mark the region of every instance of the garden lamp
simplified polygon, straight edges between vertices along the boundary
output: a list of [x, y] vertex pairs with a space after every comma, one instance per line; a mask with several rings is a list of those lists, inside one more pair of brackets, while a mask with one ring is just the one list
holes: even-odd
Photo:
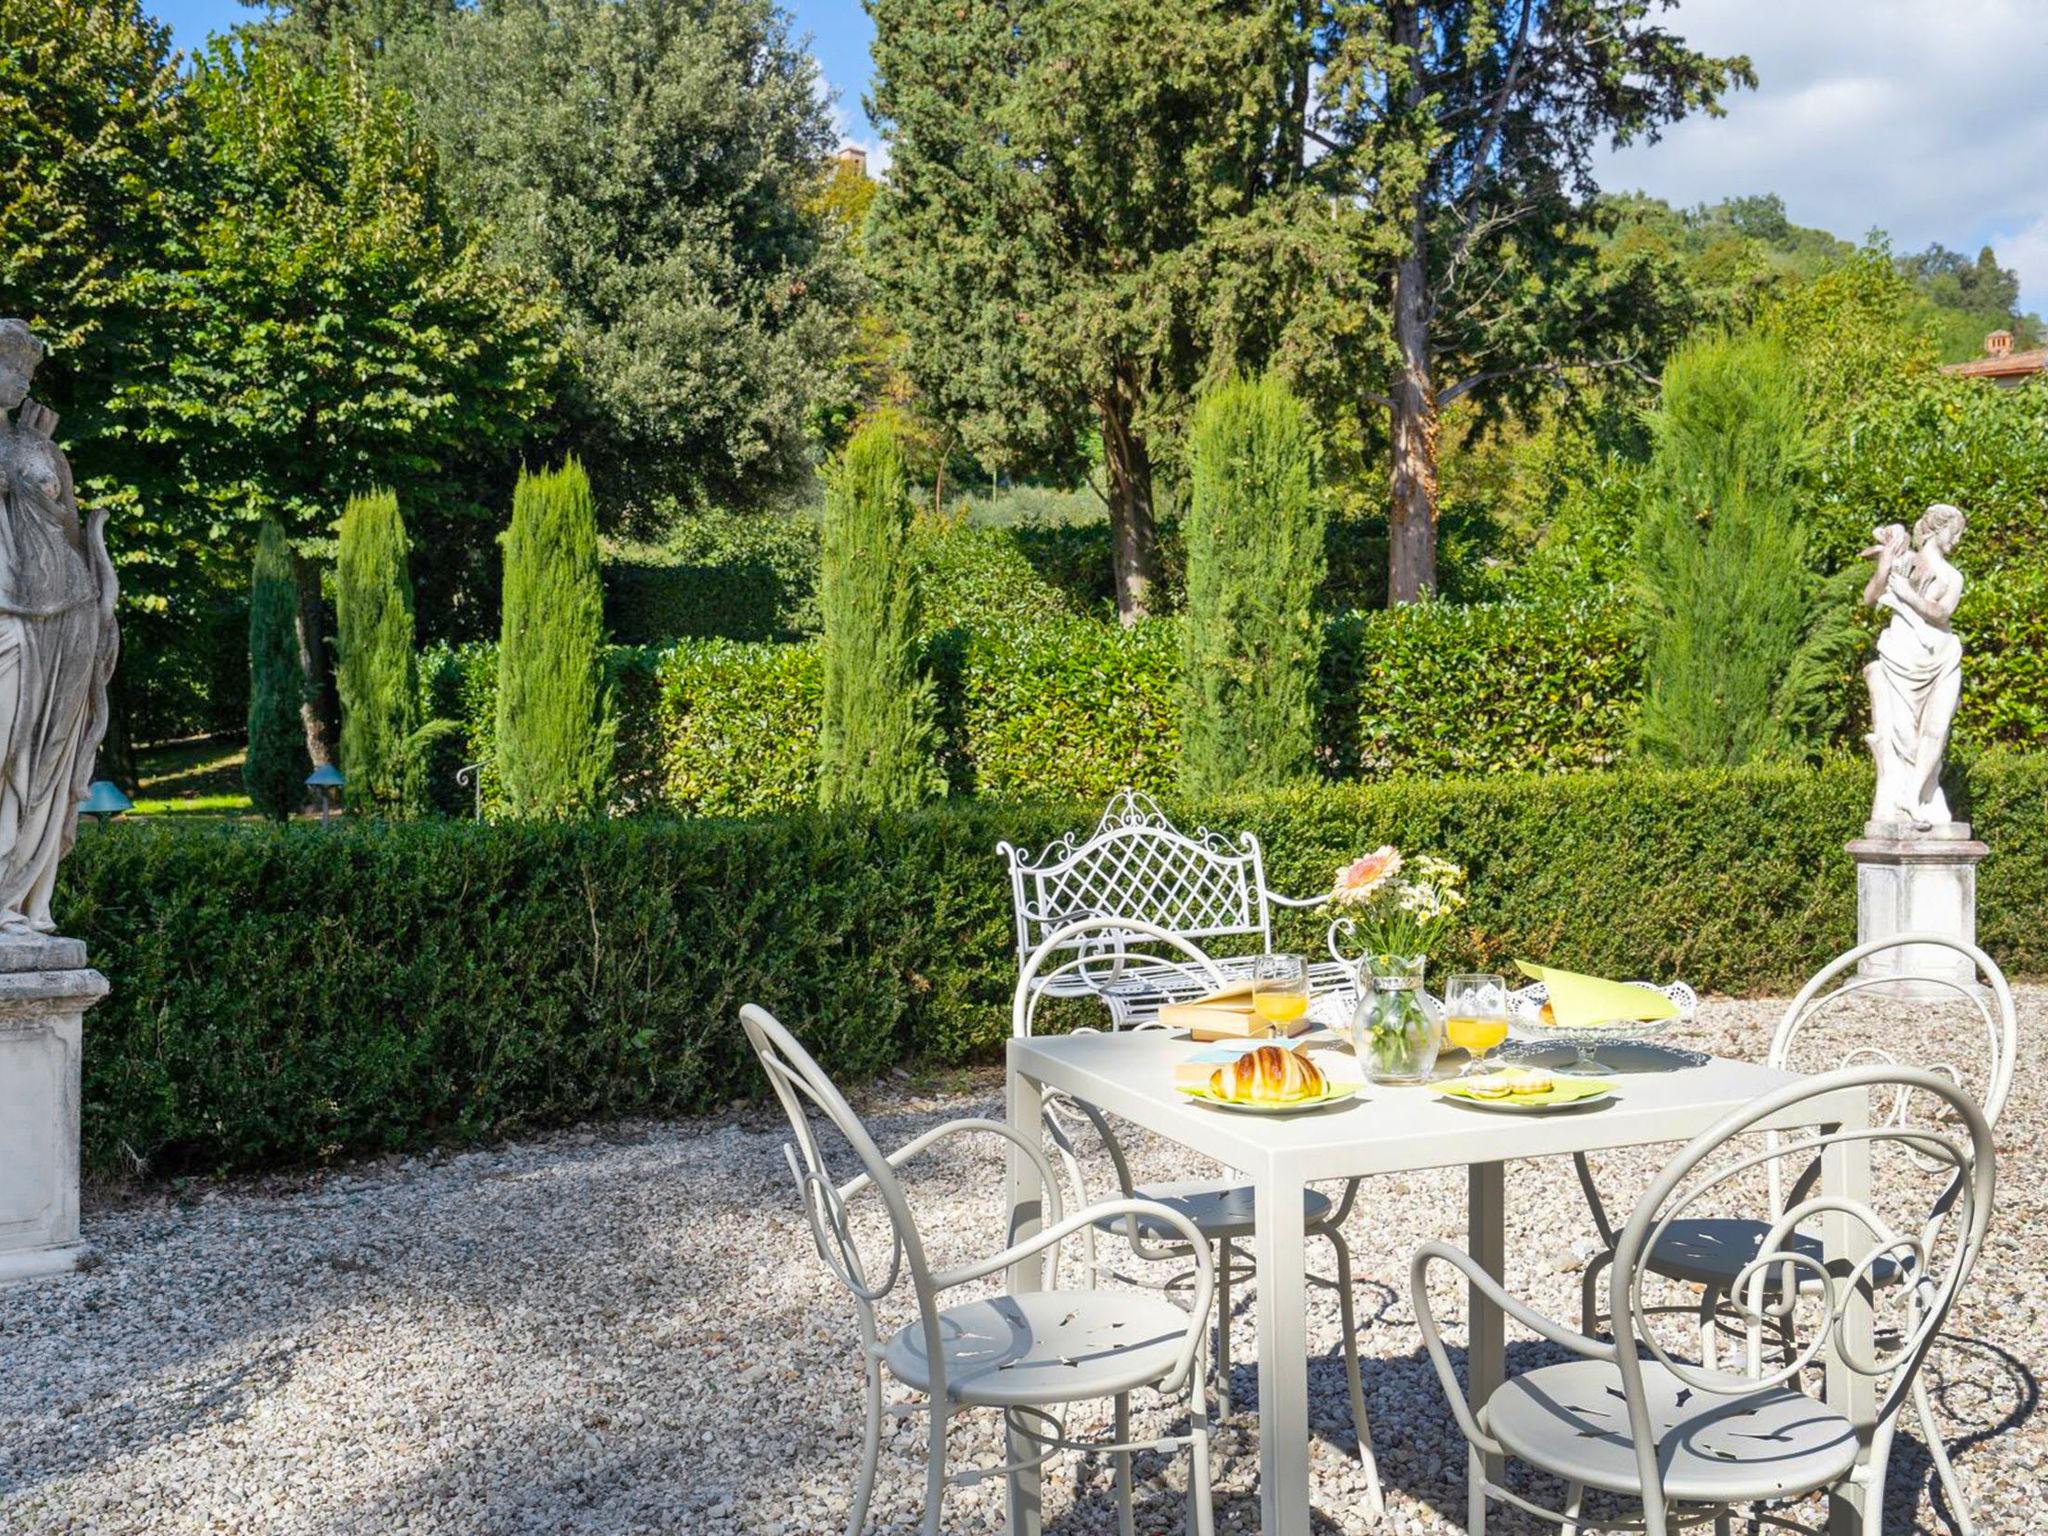
[[113, 781], [102, 779], [90, 784], [85, 799], [79, 804], [79, 810], [94, 817], [100, 825], [132, 808], [132, 802]]
[[316, 789], [320, 796], [320, 814], [323, 827], [328, 824], [333, 794], [345, 785], [346, 779], [340, 769], [331, 763], [318, 766], [306, 780], [307, 786]]

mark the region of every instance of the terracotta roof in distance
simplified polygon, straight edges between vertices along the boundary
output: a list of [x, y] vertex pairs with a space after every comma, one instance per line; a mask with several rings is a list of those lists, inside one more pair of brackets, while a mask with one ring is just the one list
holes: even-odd
[[1990, 333], [1985, 340], [1985, 356], [1960, 363], [1943, 365], [1942, 371], [1950, 375], [2000, 379], [2026, 377], [2048, 371], [2048, 346], [2016, 352], [2012, 350], [2012, 334], [2002, 330]]

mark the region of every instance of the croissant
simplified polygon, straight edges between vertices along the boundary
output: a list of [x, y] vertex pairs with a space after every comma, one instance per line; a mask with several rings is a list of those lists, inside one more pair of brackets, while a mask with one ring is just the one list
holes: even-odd
[[1327, 1092], [1323, 1074], [1312, 1061], [1294, 1051], [1275, 1045], [1266, 1045], [1246, 1053], [1211, 1075], [1209, 1090], [1213, 1097], [1235, 1103], [1286, 1104], [1318, 1099]]

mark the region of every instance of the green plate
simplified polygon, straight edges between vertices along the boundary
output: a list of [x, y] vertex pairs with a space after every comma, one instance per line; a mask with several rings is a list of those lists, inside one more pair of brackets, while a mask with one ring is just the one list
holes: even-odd
[[1551, 1088], [1539, 1094], [1526, 1094], [1503, 1098], [1482, 1098], [1460, 1091], [1460, 1080], [1452, 1079], [1429, 1084], [1431, 1090], [1456, 1103], [1478, 1109], [1516, 1113], [1541, 1113], [1604, 1100], [1613, 1095], [1611, 1084], [1593, 1079], [1556, 1075]]
[[1361, 1084], [1332, 1084], [1319, 1098], [1282, 1104], [1245, 1103], [1215, 1097], [1204, 1087], [1177, 1086], [1177, 1091], [1189, 1098], [1213, 1107], [1252, 1114], [1275, 1115], [1311, 1111], [1352, 1098], [1359, 1092]]

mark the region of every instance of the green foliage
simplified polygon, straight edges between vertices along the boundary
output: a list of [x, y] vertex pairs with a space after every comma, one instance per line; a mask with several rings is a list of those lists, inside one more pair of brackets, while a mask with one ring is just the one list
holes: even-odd
[[1183, 670], [1183, 777], [1190, 794], [1277, 787], [1313, 773], [1317, 680], [1324, 626], [1314, 607], [1325, 575], [1325, 516], [1317, 485], [1321, 454], [1317, 430], [1306, 408], [1276, 374], [1254, 381], [1234, 380], [1206, 394], [1196, 410], [1191, 436], [1191, 495], [1186, 525], [1187, 585]]
[[1628, 749], [1641, 694], [1643, 657], [1639, 615], [1610, 592], [1597, 590], [1536, 601], [1481, 605], [1415, 604], [1333, 622], [1324, 660], [1322, 752], [1330, 775], [1373, 779], [1396, 773], [1467, 774], [1564, 770], [1615, 765]]
[[908, 547], [911, 511], [902, 459], [892, 428], [876, 422], [856, 433], [830, 476], [823, 523], [820, 593], [824, 625], [822, 714], [819, 734], [821, 803], [904, 810], [929, 797], [937, 787], [931, 768], [931, 683], [919, 675], [920, 625], [918, 582]]
[[595, 505], [582, 464], [572, 455], [559, 470], [522, 475], [515, 490], [511, 525], [505, 539], [505, 571], [493, 764], [509, 812], [518, 817], [563, 817], [591, 812], [603, 805], [612, 766], [614, 725], [604, 686], [602, 590], [599, 571]]
[[296, 588], [289, 549], [281, 528], [268, 518], [261, 524], [252, 568], [248, 635], [249, 701], [243, 781], [251, 802], [259, 813], [283, 821], [304, 803], [304, 776], [310, 771], [301, 716], [304, 689], [296, 635]]
[[544, 279], [564, 307], [573, 372], [564, 402], [572, 441], [607, 490], [607, 517], [640, 528], [702, 505], [757, 508], [809, 474], [807, 426], [823, 397], [842, 387], [836, 365], [861, 288], [840, 228], [815, 202], [820, 167], [835, 145], [814, 62], [772, 0], [507, 0], [450, 10], [437, 26], [411, 31], [384, 50], [378, 75], [412, 95], [453, 205], [490, 228], [493, 254], [508, 267]]
[[[489, 266], [471, 231], [446, 217], [436, 189], [436, 156], [414, 127], [408, 105], [344, 53], [316, 67], [282, 46], [246, 39], [215, 44], [187, 86], [198, 129], [188, 146], [194, 199], [192, 248], [179, 270], [157, 274], [151, 293], [173, 350], [165, 368], [126, 381], [127, 400], [145, 417], [145, 440], [180, 464], [191, 495], [175, 504], [184, 536], [219, 541], [218, 526], [275, 516], [302, 555], [331, 555], [334, 512], [350, 495], [386, 485], [402, 496], [420, 555], [413, 572], [425, 612], [443, 612], [481, 581], [490, 545], [492, 480], [548, 407], [557, 374], [552, 310], [521, 281]], [[153, 564], [123, 579], [151, 592]]]
[[1817, 607], [1795, 500], [1812, 457], [1799, 387], [1790, 352], [1774, 337], [1709, 336], [1688, 344], [1666, 367], [1661, 408], [1651, 417], [1653, 483], [1637, 545], [1651, 628], [1639, 736], [1652, 758], [1675, 764], [1730, 767], [1795, 751], [1816, 689], [1815, 670], [1801, 658]]
[[[428, 820], [319, 830], [122, 824], [81, 842], [61, 873], [57, 916], [114, 982], [84, 1045], [85, 1165], [98, 1173], [241, 1170], [491, 1138], [587, 1119], [708, 1109], [760, 1088], [732, 1019], [741, 1002], [760, 1002], [789, 1022], [832, 1072], [856, 1081], [904, 1059], [991, 1060], [1007, 1036], [1014, 941], [998, 840], [1035, 847], [1091, 821], [1100, 805], [951, 805], [898, 816], [803, 816], [767, 821], [635, 819], [489, 826]], [[1868, 807], [1869, 774], [1853, 763], [1830, 768], [1608, 773], [1324, 787], [1171, 807], [1178, 817], [1260, 835], [1275, 888], [1300, 895], [1326, 888], [1336, 864], [1381, 841], [1437, 849], [1471, 870], [1464, 927], [1432, 957], [1439, 971], [1533, 955], [1596, 972], [1682, 977], [1706, 992], [1784, 991], [1854, 939], [1854, 887], [1842, 875], [1840, 836]], [[1981, 940], [2013, 975], [2048, 971], [2048, 758], [1989, 757], [1967, 765], [1967, 815], [2000, 852], [1980, 875]], [[1318, 936], [1316, 916], [1290, 917], [1277, 941], [1307, 949]]]
[[975, 633], [967, 646], [954, 697], [945, 701], [949, 719], [956, 724], [954, 783], [983, 797], [1006, 800], [1100, 801], [1125, 784], [1160, 793], [1176, 786], [1181, 751], [1180, 626], [1176, 621], [1155, 619], [1130, 627], [1078, 621]]
[[336, 677], [342, 712], [340, 752], [348, 802], [354, 809], [388, 815], [420, 810], [424, 793], [424, 765], [415, 736], [419, 728], [419, 688], [415, 650], [415, 625], [406, 536], [396, 494], [386, 490], [350, 498], [341, 520], [335, 579], [338, 654]]
[[655, 754], [662, 765], [662, 805], [678, 814], [705, 816], [756, 816], [801, 810], [817, 805], [819, 782], [819, 729], [824, 703], [824, 674], [818, 645], [765, 645], [712, 641], [677, 646], [664, 657], [659, 670], [659, 717], [652, 723], [659, 733]]

